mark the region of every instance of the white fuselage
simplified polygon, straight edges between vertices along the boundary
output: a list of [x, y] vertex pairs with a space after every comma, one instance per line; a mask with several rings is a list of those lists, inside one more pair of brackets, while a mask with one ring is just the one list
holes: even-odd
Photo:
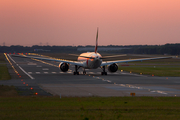
[[101, 60], [102, 56], [98, 53], [92, 52], [89, 52], [85, 53], [80, 54], [79, 58], [78, 56], [78, 61], [83, 62], [83, 67], [87, 69], [95, 69], [99, 67], [100, 67], [100, 66], [102, 62], [102, 58]]

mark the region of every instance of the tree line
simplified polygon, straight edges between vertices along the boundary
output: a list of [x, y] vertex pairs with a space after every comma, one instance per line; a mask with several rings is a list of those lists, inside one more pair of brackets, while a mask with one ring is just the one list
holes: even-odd
[[[105, 48], [112, 47], [110, 48], [114, 47], [118, 48], [118, 47], [122, 48], [126, 48], [125, 49], [109, 51], [104, 51], [106, 53], [111, 53], [134, 54], [163, 54], [176, 55], [180, 55], [180, 44], [178, 43], [174, 44], [170, 44], [160, 45], [128, 45], [124, 46], [114, 45], [102, 46], [98, 46], [99, 48], [101, 47]], [[79, 48], [86, 47], [95, 47], [90, 45], [86, 46], [41, 46], [35, 45], [31, 47], [25, 46], [15, 45], [11, 45], [13, 46], [0, 46], [0, 53], [19, 53], [34, 52], [38, 52], [43, 53], [41, 52], [45, 52], [68, 53], [78, 53], [80, 52], [76, 50]], [[103, 53], [103, 51], [98, 51], [101, 53]], [[126, 49], [127, 48], [129, 49]]]

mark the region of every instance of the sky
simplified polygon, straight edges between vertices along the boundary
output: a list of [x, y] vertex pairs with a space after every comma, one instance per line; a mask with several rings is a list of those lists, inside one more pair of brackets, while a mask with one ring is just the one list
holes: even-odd
[[99, 29], [99, 33], [98, 44], [101, 45], [162, 45], [168, 43], [180, 43], [180, 0], [0, 0], [0, 46], [4, 45], [8, 46], [13, 45], [21, 45], [25, 46], [40, 45], [56, 45], [60, 46], [67, 45], [75, 45], [73, 46], [82, 45], [82, 46], [89, 45], [95, 45], [96, 34], [97, 32], [97, 26]]

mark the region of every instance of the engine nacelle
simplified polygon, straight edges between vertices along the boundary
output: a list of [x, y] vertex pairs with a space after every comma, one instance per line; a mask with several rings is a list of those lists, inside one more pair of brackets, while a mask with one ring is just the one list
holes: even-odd
[[69, 64], [65, 63], [63, 63], [63, 62], [59, 64], [59, 68], [62, 70], [60, 71], [67, 72], [69, 68]]
[[109, 65], [108, 67], [108, 71], [111, 72], [116, 72], [118, 69], [118, 65], [114, 63], [114, 64]]

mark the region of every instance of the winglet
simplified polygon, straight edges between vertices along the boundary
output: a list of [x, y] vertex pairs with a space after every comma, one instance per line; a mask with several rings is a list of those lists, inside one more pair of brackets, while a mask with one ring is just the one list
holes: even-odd
[[95, 53], [97, 53], [98, 40], [98, 27], [97, 29], [96, 40]]

